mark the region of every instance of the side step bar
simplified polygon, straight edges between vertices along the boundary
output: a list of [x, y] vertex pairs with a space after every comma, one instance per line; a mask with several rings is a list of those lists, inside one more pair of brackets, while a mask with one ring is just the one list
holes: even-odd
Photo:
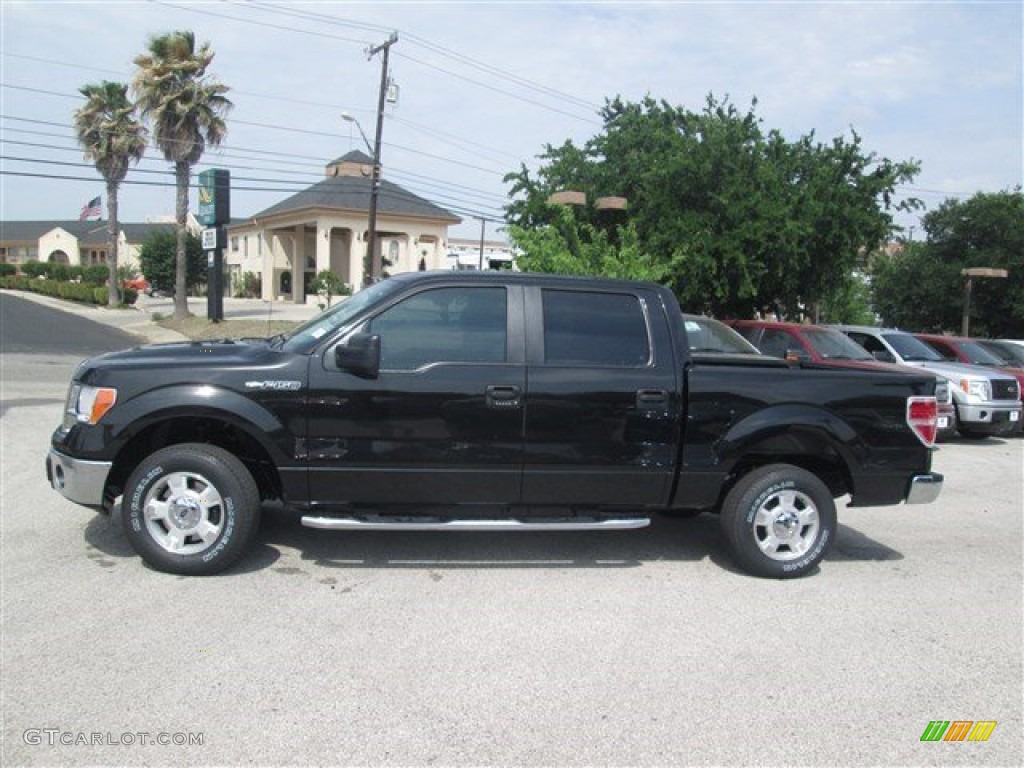
[[577, 531], [600, 530], [625, 530], [642, 528], [650, 525], [650, 518], [620, 518], [610, 519], [588, 518], [549, 518], [549, 522], [527, 521], [516, 519], [486, 519], [482, 520], [425, 518], [421, 521], [406, 517], [390, 520], [385, 517], [361, 518], [345, 518], [314, 516], [302, 516], [301, 521], [303, 526], [326, 530], [423, 531]]

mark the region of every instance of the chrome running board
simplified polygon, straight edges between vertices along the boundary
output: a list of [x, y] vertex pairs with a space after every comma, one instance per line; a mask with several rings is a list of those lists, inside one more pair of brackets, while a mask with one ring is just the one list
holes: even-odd
[[490, 519], [482, 520], [425, 518], [421, 521], [414, 518], [404, 517], [391, 520], [385, 517], [359, 518], [345, 518], [314, 516], [302, 516], [301, 521], [303, 526], [326, 530], [423, 531], [576, 531], [603, 530], [625, 530], [642, 528], [650, 525], [650, 518], [617, 518], [609, 519], [587, 518], [548, 518], [549, 522], [512, 519]]

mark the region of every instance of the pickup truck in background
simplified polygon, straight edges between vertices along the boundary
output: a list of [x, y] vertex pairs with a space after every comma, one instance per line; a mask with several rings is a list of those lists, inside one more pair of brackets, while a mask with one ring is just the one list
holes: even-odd
[[[916, 370], [909, 366], [877, 360], [861, 346], [837, 329], [814, 325], [760, 320], [734, 320], [728, 324], [762, 353], [782, 358], [796, 364], [811, 362], [822, 365], [861, 369], [881, 369], [911, 371]], [[936, 373], [936, 397], [938, 405], [938, 442], [957, 434], [956, 412], [948, 380]]]
[[934, 375], [790, 366], [781, 360], [755, 354], [691, 350], [690, 334], [698, 330], [668, 289], [654, 284], [507, 273], [426, 272], [397, 275], [366, 288], [288, 334], [266, 339], [150, 345], [85, 360], [73, 375], [62, 424], [55, 430], [45, 466], [49, 483], [69, 500], [90, 508], [119, 510], [129, 542], [150, 566], [170, 573], [200, 575], [220, 572], [244, 556], [256, 534], [263, 500], [278, 499], [308, 527], [330, 530], [623, 530], [645, 526], [656, 513], [716, 511], [732, 556], [748, 573], [783, 579], [815, 569], [837, 536], [836, 499], [848, 495], [850, 507], [930, 502], [938, 496], [943, 478], [930, 470], [937, 411]]
[[1021, 387], [1013, 376], [971, 365], [946, 361], [939, 353], [910, 333], [892, 329], [864, 326], [839, 325], [834, 326], [862, 346], [878, 360], [918, 366], [947, 378], [950, 382], [955, 405], [958, 431], [965, 437], [982, 438], [994, 435], [1007, 435], [1015, 432], [1021, 417]]

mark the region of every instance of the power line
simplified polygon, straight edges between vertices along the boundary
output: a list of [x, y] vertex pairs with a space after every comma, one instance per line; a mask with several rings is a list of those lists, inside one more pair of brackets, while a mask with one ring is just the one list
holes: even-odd
[[[505, 201], [505, 196], [467, 186], [444, 181], [409, 171], [389, 167], [386, 176], [396, 178], [410, 178], [414, 183], [429, 184], [432, 190], [439, 186], [494, 200]], [[243, 159], [262, 161], [260, 157], [254, 158], [236, 154], [240, 152], [254, 152], [265, 155], [282, 155], [288, 158], [302, 158], [314, 161], [303, 165], [320, 170], [326, 165], [322, 159], [309, 156], [304, 156], [287, 153], [276, 153], [259, 150], [222, 146], [218, 149], [210, 152], [219, 159], [239, 157]], [[301, 176], [313, 184], [318, 175], [304, 170], [258, 167], [229, 162], [222, 164], [233, 170], [269, 171], [276, 174]], [[81, 147], [76, 144], [72, 146], [65, 146], [7, 139], [5, 143], [11, 145], [32, 147], [64, 152], [82, 152]], [[50, 121], [41, 121], [0, 115], [0, 119], [19, 120], [36, 124], [61, 125]], [[142, 157], [142, 162], [163, 162], [160, 158], [148, 156]], [[44, 134], [58, 138], [75, 141], [66, 135]], [[33, 134], [31, 130], [7, 128], [16, 132]], [[211, 164], [209, 159], [204, 164]]]

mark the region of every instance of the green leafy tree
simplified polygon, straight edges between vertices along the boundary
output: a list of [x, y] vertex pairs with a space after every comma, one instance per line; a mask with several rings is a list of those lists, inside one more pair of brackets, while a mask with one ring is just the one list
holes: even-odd
[[[648, 98], [639, 104], [613, 99], [602, 109], [603, 131], [579, 148], [571, 143], [545, 148], [540, 169], [532, 176], [525, 167], [507, 176], [511, 201], [505, 210], [509, 223], [526, 229], [555, 222], [556, 214], [547, 197], [561, 189], [579, 189], [592, 198], [605, 195], [626, 196], [640, 251], [667, 268], [667, 279], [687, 309], [741, 317], [766, 307], [794, 317], [815, 303], [823, 302], [837, 284], [850, 282], [861, 253], [877, 248], [894, 229], [892, 211], [917, 206], [917, 201], [893, 204], [895, 186], [911, 180], [919, 169], [915, 162], [896, 163], [865, 152], [858, 134], [821, 144], [810, 134], [790, 143], [777, 131], [765, 131], [755, 112], [756, 100], [746, 112], [710, 96], [701, 112], [690, 111]], [[601, 229], [600, 212], [588, 207], [578, 213], [583, 221]], [[616, 229], [606, 230], [611, 244], [617, 246]]]
[[208, 42], [197, 49], [192, 31], [180, 30], [150, 38], [147, 52], [135, 58], [137, 70], [132, 84], [141, 114], [151, 123], [154, 140], [168, 162], [174, 164], [176, 183], [176, 215], [178, 230], [175, 281], [175, 318], [182, 319], [187, 316], [186, 275], [186, 241], [189, 188], [192, 168], [201, 158], [207, 146], [217, 147], [225, 137], [227, 128], [224, 117], [233, 105], [224, 95], [229, 89], [206, 73], [214, 56]]
[[[174, 289], [176, 299], [181, 290], [177, 288], [178, 238], [176, 231], [169, 228], [153, 231], [141, 245], [139, 257], [141, 270], [154, 290], [168, 291]], [[191, 291], [197, 287], [206, 283], [207, 271], [206, 257], [200, 238], [191, 232], [187, 232], [185, 241], [186, 249], [186, 274], [185, 291]]]
[[652, 258], [641, 248], [634, 225], [619, 226], [610, 231], [587, 222], [578, 221], [576, 212], [566, 206], [558, 206], [552, 223], [529, 228], [512, 225], [508, 229], [510, 238], [519, 252], [516, 263], [525, 271], [577, 275], [601, 276], [661, 282], [669, 276], [671, 262]]
[[147, 137], [145, 128], [135, 117], [135, 108], [127, 96], [128, 85], [103, 81], [97, 84], [85, 84], [79, 90], [86, 100], [84, 105], [73, 113], [77, 141], [83, 149], [87, 160], [91, 160], [106, 183], [108, 220], [107, 224], [108, 246], [108, 302], [110, 306], [119, 305], [121, 298], [120, 283], [118, 273], [119, 188], [126, 175], [130, 165], [138, 162], [145, 152]]
[[923, 243], [912, 243], [893, 257], [876, 256], [871, 263], [874, 304], [886, 323], [913, 330], [960, 332], [964, 306], [964, 280], [961, 270], [974, 267], [1007, 269], [1009, 278], [975, 279], [972, 286], [970, 333], [977, 336], [1024, 338], [1024, 195], [1019, 189], [994, 193], [978, 193], [964, 201], [949, 199], [921, 219], [927, 237]]

